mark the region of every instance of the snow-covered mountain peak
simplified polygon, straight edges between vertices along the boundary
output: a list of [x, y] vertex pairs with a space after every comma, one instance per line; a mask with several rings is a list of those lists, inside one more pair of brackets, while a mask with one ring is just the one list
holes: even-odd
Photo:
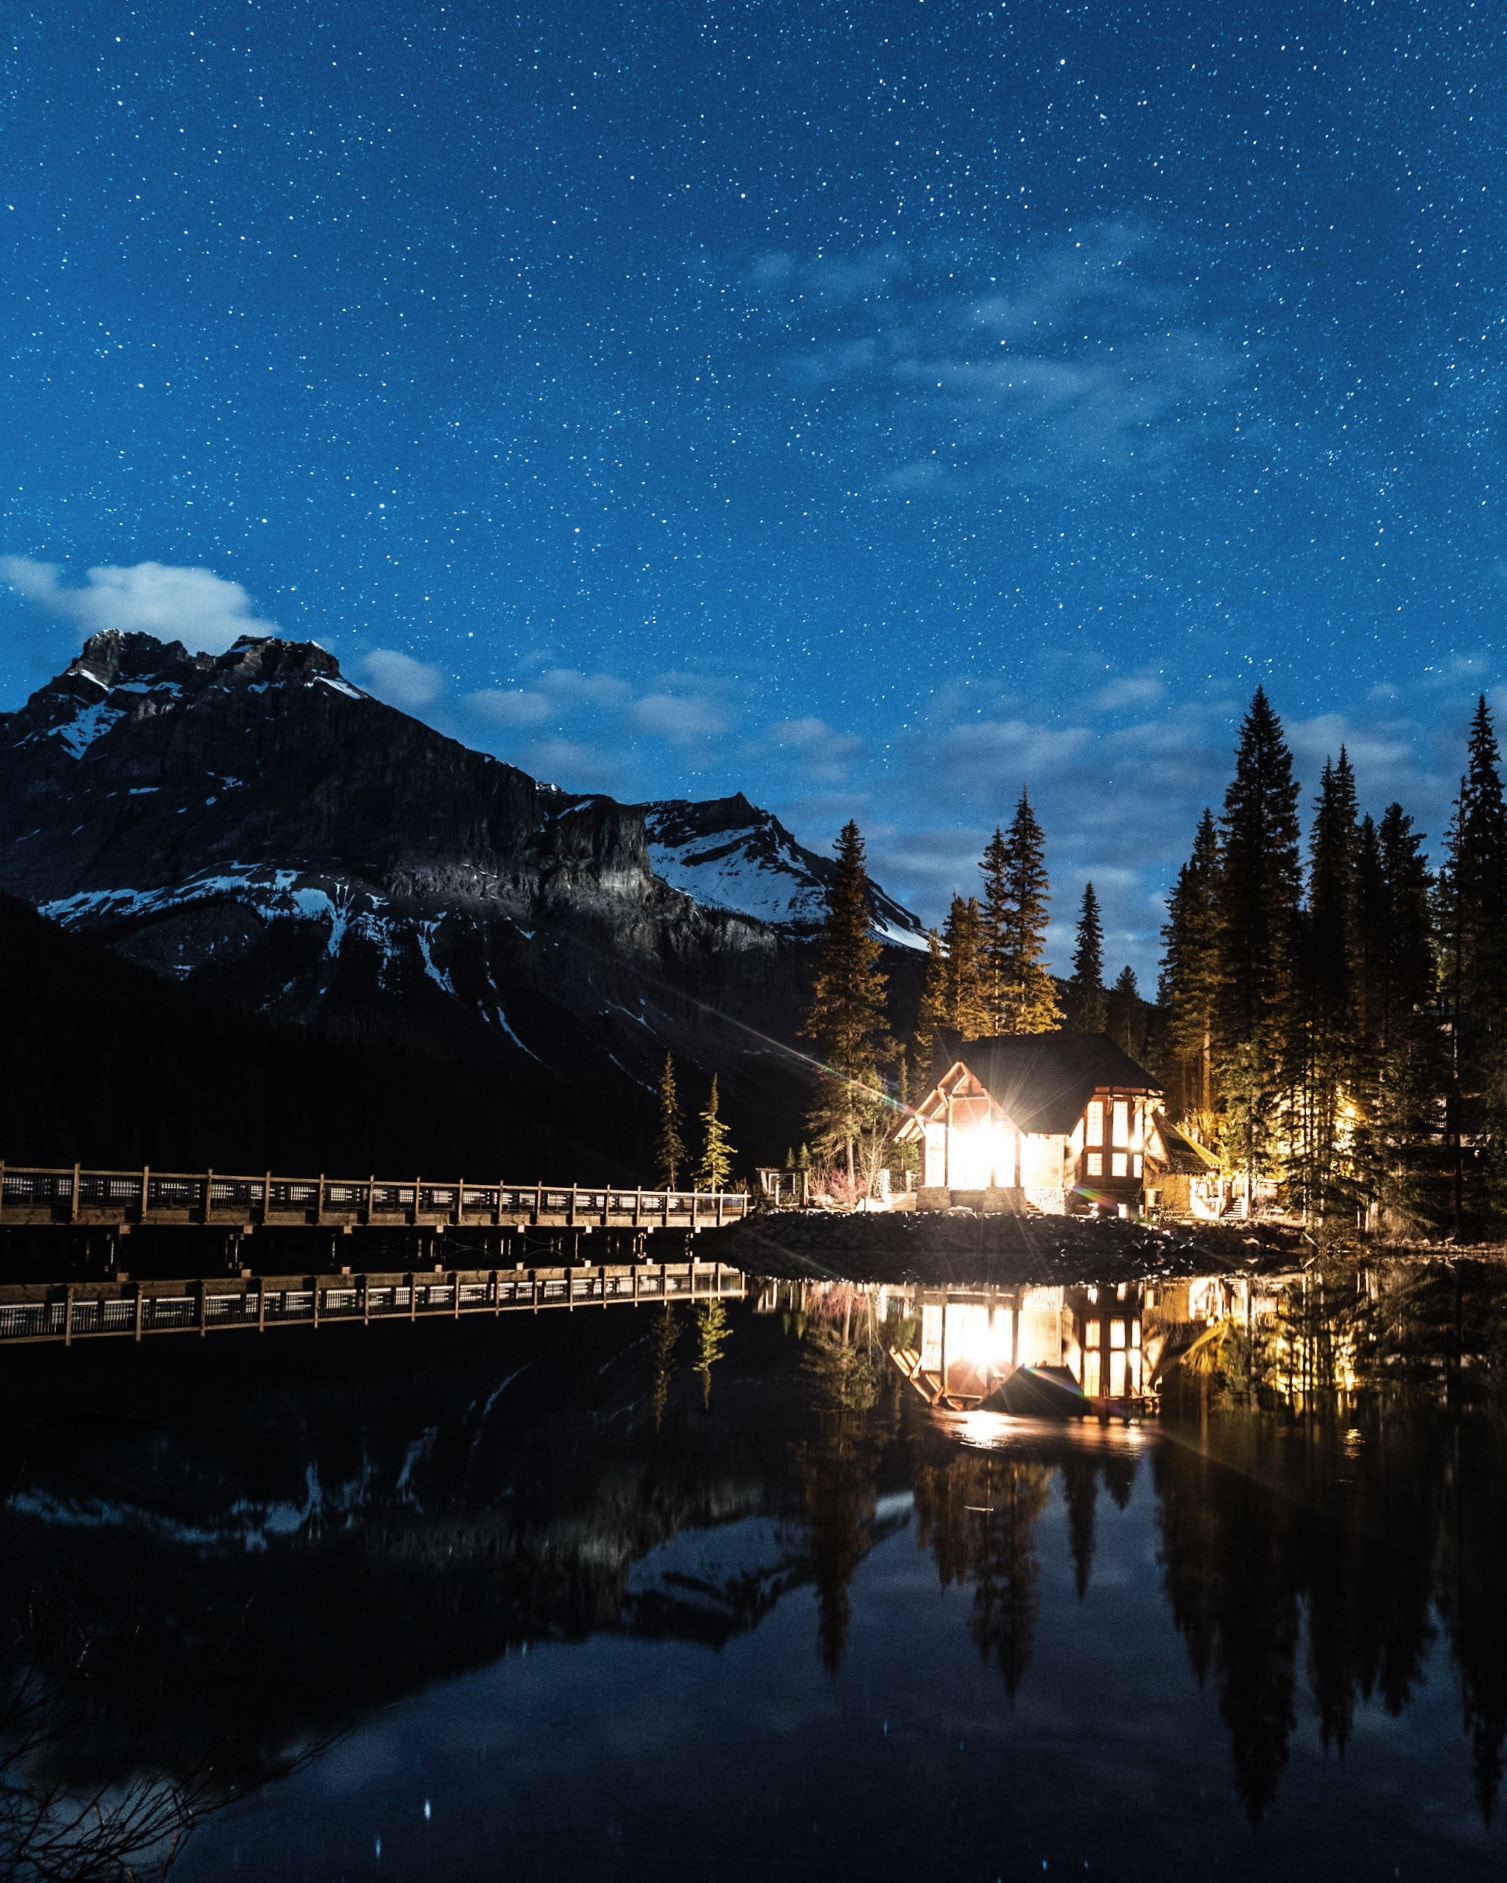
[[[795, 935], [812, 935], [825, 918], [828, 892], [835, 875], [835, 861], [806, 849], [779, 820], [741, 795], [709, 801], [670, 800], [641, 806], [654, 873], [704, 906], [749, 915], [778, 930]], [[915, 916], [875, 886], [871, 897], [875, 931], [886, 942], [924, 949], [924, 928]]]

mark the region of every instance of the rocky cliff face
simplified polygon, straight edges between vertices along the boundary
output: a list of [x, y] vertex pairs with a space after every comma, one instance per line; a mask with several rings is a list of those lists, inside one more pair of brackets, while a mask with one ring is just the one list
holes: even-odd
[[[538, 1084], [541, 1102], [567, 1115], [583, 1080], [622, 1124], [611, 1165], [641, 1169], [651, 1131], [652, 1085], [666, 1048], [705, 1074], [719, 1070], [747, 1150], [777, 1156], [794, 1126], [805, 1074], [789, 1051], [808, 972], [806, 944], [829, 866], [747, 801], [626, 807], [606, 798], [571, 796], [443, 736], [353, 687], [322, 648], [272, 639], [242, 641], [223, 656], [192, 655], [147, 635], [96, 635], [69, 669], [0, 722], [0, 886], [148, 966], [245, 1007], [366, 1036], [395, 1035]], [[875, 921], [893, 934], [915, 935], [915, 919], [884, 897]]]

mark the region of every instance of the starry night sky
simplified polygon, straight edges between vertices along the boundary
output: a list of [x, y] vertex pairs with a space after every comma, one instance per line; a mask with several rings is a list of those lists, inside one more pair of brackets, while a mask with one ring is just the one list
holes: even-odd
[[1153, 972], [1161, 893], [1228, 775], [1235, 723], [1259, 680], [1285, 720], [1308, 797], [1325, 754], [1347, 739], [1368, 809], [1399, 796], [1437, 844], [1460, 767], [1469, 704], [1504, 677], [1504, 54], [1500, 9], [1463, 0], [965, 5], [956, 0], [492, 4], [378, 0], [56, 0], [12, 9], [4, 57], [1, 485], [0, 705], [13, 706], [98, 624], [143, 625], [218, 648], [255, 622], [327, 644], [371, 690], [564, 786], [638, 797], [747, 791], [819, 847], [855, 814], [885, 885], [933, 918], [1026, 784], [1048, 833], [1061, 970], [1085, 874], [1106, 902], [1109, 964]]

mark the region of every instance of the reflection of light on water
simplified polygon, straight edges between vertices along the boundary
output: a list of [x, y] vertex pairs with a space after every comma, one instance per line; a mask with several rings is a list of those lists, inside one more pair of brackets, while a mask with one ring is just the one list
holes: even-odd
[[1047, 1441], [1081, 1450], [1139, 1451], [1153, 1440], [1154, 1429], [1138, 1421], [1103, 1422], [1092, 1418], [1061, 1421], [1016, 1416], [985, 1410], [954, 1412], [939, 1410], [932, 1415], [937, 1425], [964, 1448], [1002, 1452]]

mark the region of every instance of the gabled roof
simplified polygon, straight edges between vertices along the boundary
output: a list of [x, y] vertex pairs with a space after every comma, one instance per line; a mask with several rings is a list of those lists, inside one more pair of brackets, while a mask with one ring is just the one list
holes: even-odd
[[1200, 1177], [1220, 1170], [1219, 1159], [1170, 1123], [1159, 1110], [1153, 1116], [1154, 1127], [1165, 1151], [1167, 1168], [1172, 1172]]
[[1022, 1132], [1061, 1135], [1070, 1134], [1096, 1090], [1141, 1091], [1159, 1095], [1161, 1088], [1154, 1077], [1105, 1034], [1054, 1033], [1007, 1036], [963, 1042], [955, 1055]]

